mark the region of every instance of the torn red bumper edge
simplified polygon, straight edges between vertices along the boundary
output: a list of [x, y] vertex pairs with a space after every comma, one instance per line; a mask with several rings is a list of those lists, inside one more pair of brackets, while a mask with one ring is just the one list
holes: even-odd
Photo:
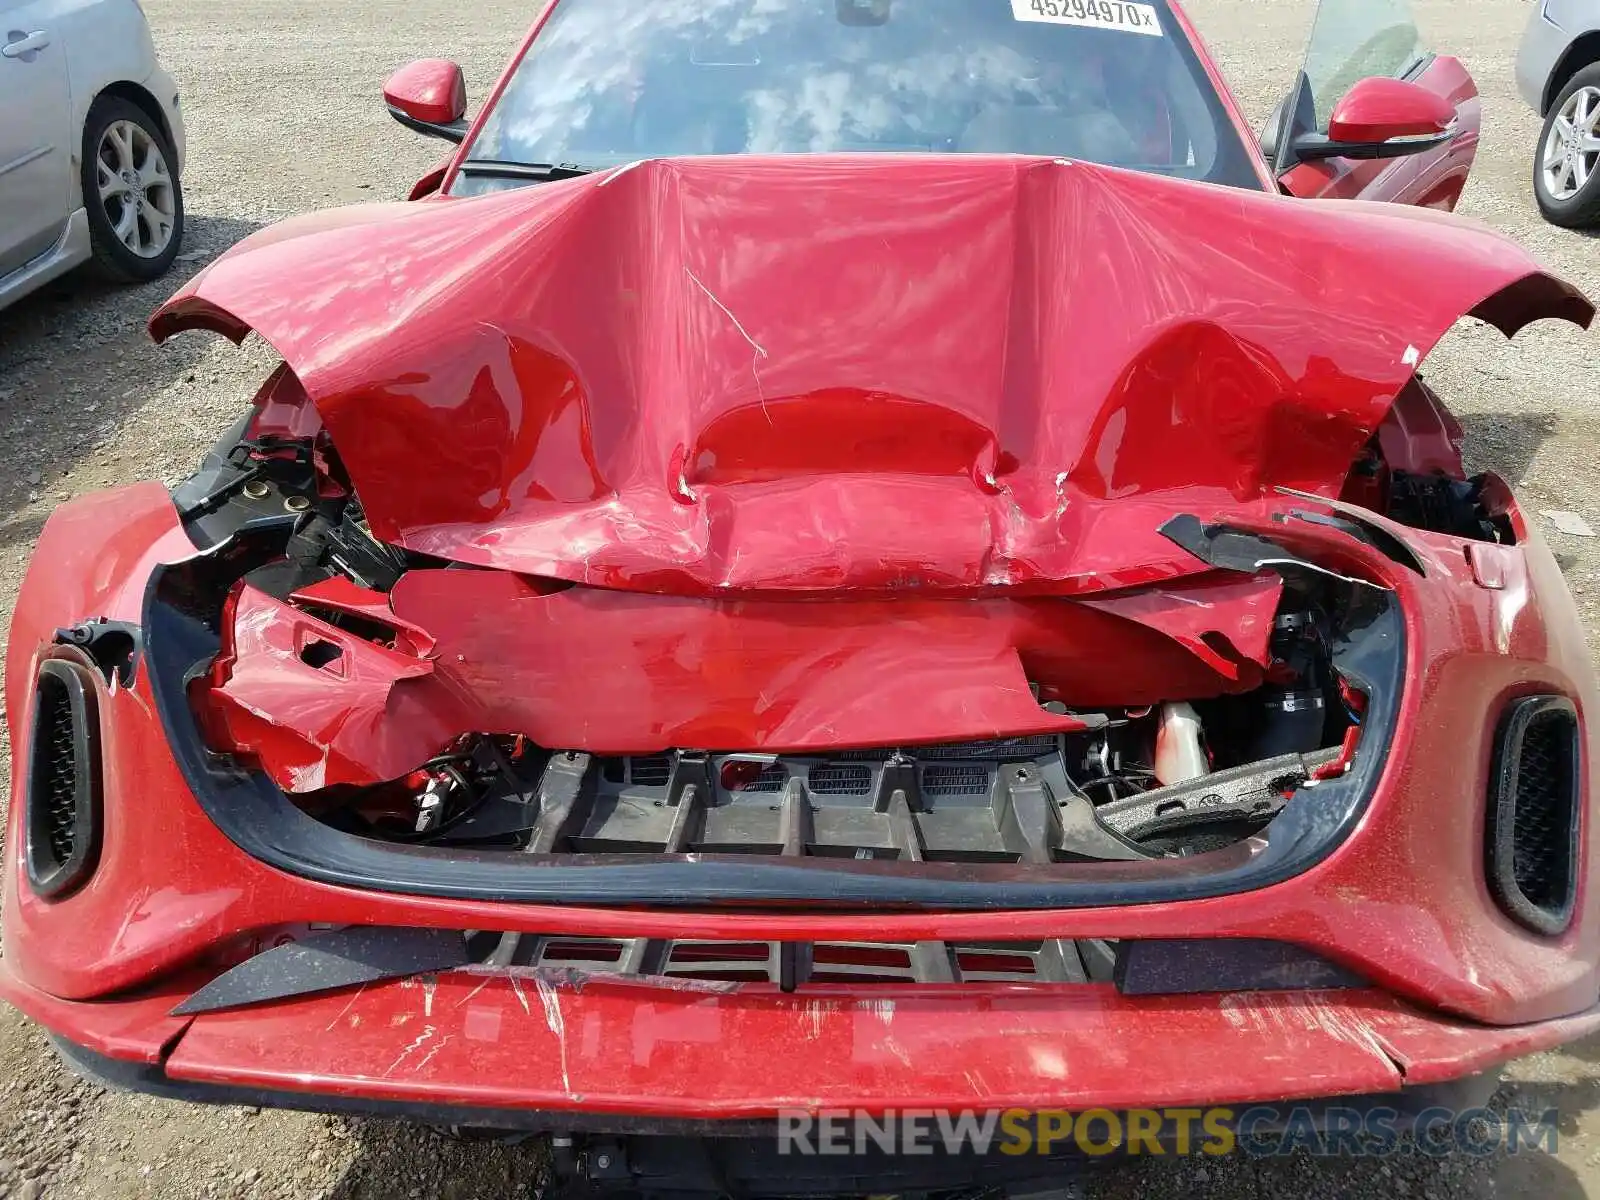
[[23, 983], [0, 962], [0, 994], [66, 1041], [113, 1059], [161, 1064], [171, 1080], [272, 1091], [466, 1107], [665, 1116], [709, 1120], [769, 1117], [785, 1109], [1120, 1107], [1254, 1102], [1377, 1093], [1456, 1079], [1600, 1029], [1600, 1006], [1567, 1018], [1516, 1027], [1483, 1027], [1422, 1012], [1379, 990], [1215, 994], [1127, 998], [1108, 985], [1011, 985], [820, 987], [795, 996], [764, 986], [679, 981], [666, 985], [572, 973], [467, 969], [192, 1018], [167, 1015], [191, 980], [119, 1001], [61, 1001]]

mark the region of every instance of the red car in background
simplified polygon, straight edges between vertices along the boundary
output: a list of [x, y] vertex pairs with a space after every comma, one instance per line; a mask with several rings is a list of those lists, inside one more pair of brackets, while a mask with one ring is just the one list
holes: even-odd
[[778, 1157], [774, 1123], [796, 1111], [1381, 1103], [1403, 1115], [1487, 1095], [1496, 1063], [1600, 1028], [1588, 716], [1596, 681], [1562, 573], [1502, 479], [1464, 468], [1459, 428], [1417, 369], [1455, 320], [1590, 322], [1593, 305], [1494, 232], [1448, 215], [1476, 145], [1476, 92], [1456, 61], [1425, 55], [1399, 4], [1327, 0], [1302, 74], [1263, 151], [1175, 5], [1109, 0], [557, 0], [470, 125], [459, 69], [433, 60], [404, 69], [385, 89], [397, 117], [462, 147], [409, 201], [316, 214], [256, 234], [204, 270], [152, 318], [152, 333], [259, 334], [283, 361], [190, 481], [129, 487], [64, 504], [43, 531], [11, 624], [5, 704], [17, 761], [6, 848], [2, 995], [46, 1025], [76, 1068], [121, 1086], [198, 1100], [403, 1114], [435, 1124], [553, 1132], [562, 1181], [651, 1192], [928, 1194], [1055, 1168], [1046, 1157]]

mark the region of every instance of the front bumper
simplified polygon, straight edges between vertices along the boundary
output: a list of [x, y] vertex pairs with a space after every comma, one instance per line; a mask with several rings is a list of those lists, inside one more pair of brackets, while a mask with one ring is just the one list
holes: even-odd
[[[1197, 900], [1069, 909], [883, 912], [872, 908], [690, 911], [668, 907], [587, 907], [362, 890], [272, 867], [227, 838], [194, 797], [157, 720], [149, 667], [98, 689], [105, 806], [100, 863], [81, 889], [55, 901], [35, 894], [18, 859], [26, 770], [16, 770], [7, 849], [0, 994], [82, 1052], [142, 1066], [149, 1085], [245, 1091], [308, 1107], [459, 1112], [456, 1123], [590, 1127], [614, 1116], [710, 1122], [769, 1119], [782, 1108], [1061, 1108], [1186, 1105], [1382, 1093], [1456, 1079], [1595, 1030], [1600, 927], [1585, 877], [1573, 925], [1557, 938], [1531, 935], [1498, 911], [1484, 881], [1484, 807], [1496, 716], [1510, 697], [1555, 690], [1588, 710], [1593, 685], [1581, 631], [1553, 558], [1537, 539], [1472, 551], [1441, 535], [1407, 535], [1426, 570], [1400, 573], [1397, 588], [1409, 631], [1406, 700], [1381, 780], [1355, 831], [1313, 868], [1266, 888]], [[1103, 984], [816, 985], [788, 995], [773, 986], [471, 968], [189, 1017], [171, 1010], [224, 969], [224, 957], [287, 927], [313, 923], [622, 937], [856, 941], [1258, 938], [1296, 943], [1369, 982], [1361, 989], [1137, 997]], [[162, 487], [145, 485], [64, 505], [46, 526], [14, 620], [5, 687], [18, 763], [26, 763], [32, 679], [58, 627], [94, 616], [139, 623], [155, 567], [195, 554]]]
[[822, 988], [791, 996], [765, 985], [667, 984], [512, 969], [468, 969], [190, 1018], [170, 1014], [193, 980], [175, 980], [138, 996], [108, 1001], [65, 1001], [33, 988], [0, 964], [0, 995], [53, 1031], [71, 1053], [141, 1066], [142, 1089], [232, 1102], [409, 1115], [432, 1121], [548, 1130], [715, 1129], [720, 1122], [769, 1122], [782, 1111], [1174, 1107], [1271, 1102], [1306, 1097], [1390, 1095], [1475, 1075], [1511, 1057], [1542, 1050], [1600, 1029], [1600, 1008], [1534, 1025], [1494, 1029], [1427, 1013], [1376, 989], [1126, 998], [1109, 985]]

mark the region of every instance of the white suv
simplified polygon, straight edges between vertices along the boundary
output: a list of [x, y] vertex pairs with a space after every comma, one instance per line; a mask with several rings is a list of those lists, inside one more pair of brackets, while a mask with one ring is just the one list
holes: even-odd
[[81, 263], [91, 262], [105, 275], [121, 281], [145, 281], [163, 274], [178, 253], [183, 229], [183, 203], [179, 178], [184, 152], [184, 131], [176, 85], [157, 60], [148, 25], [137, 0], [0, 0], [0, 307]]

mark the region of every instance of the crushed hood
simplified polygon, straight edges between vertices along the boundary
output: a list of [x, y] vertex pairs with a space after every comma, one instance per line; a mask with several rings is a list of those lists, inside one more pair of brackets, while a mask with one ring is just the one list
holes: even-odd
[[1168, 516], [1272, 505], [1278, 486], [1331, 496], [1418, 362], [1461, 315], [1476, 314], [1510, 332], [1541, 316], [1589, 323], [1594, 308], [1512, 242], [1463, 219], [1373, 203], [1304, 201], [1065, 161], [980, 156], [669, 159], [477, 199], [381, 205], [314, 215], [250, 237], [197, 276], [152, 319], [158, 339], [190, 326], [265, 337], [297, 374], [338, 448], [379, 538], [448, 559], [624, 589], [657, 591], [1014, 588], [1067, 594], [1169, 579], [1207, 569], [1157, 532]]

